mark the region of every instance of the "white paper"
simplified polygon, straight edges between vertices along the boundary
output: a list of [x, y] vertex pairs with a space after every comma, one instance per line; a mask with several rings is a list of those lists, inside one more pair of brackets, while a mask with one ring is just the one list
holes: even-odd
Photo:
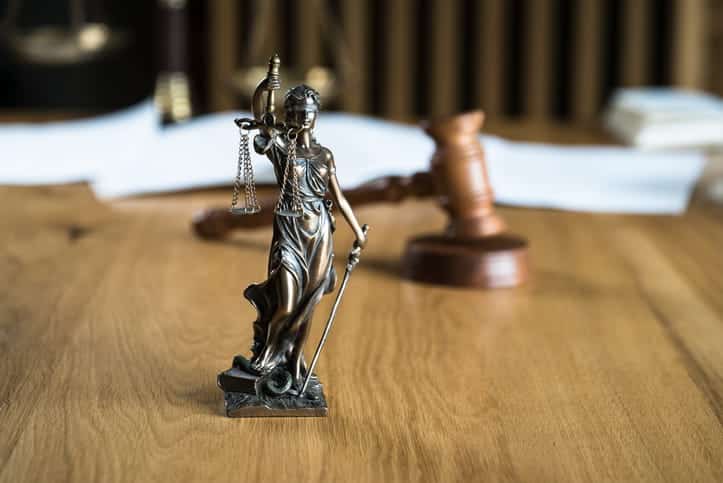
[[22, 124], [0, 125], [0, 184], [53, 184], [95, 180], [112, 164], [124, 165], [135, 160], [157, 131], [157, 117], [151, 101], [146, 101], [129, 108], [95, 118], [38, 124]]
[[[230, 184], [235, 174], [238, 152], [238, 130], [232, 120], [243, 113], [218, 113], [165, 129], [157, 128], [152, 106], [145, 104], [127, 111], [99, 119], [54, 125], [0, 127], [0, 142], [4, 155], [15, 161], [0, 164], [0, 183], [38, 183], [89, 180], [100, 199]], [[545, 207], [582, 211], [632, 213], [679, 213], [685, 210], [689, 197], [706, 161], [699, 152], [654, 153], [614, 147], [577, 147], [509, 142], [497, 137], [482, 136], [497, 202], [519, 206]], [[333, 151], [341, 185], [348, 188], [381, 176], [410, 174], [428, 169], [434, 144], [419, 128], [350, 114], [325, 113], [319, 119], [316, 131], [318, 141]], [[267, 159], [252, 153], [257, 182], [274, 182], [273, 172]]]
[[558, 146], [530, 143], [506, 143], [489, 155], [490, 177], [498, 202], [511, 205], [555, 208], [576, 211], [624, 213], [678, 214], [684, 212], [695, 184], [705, 165], [705, 155], [695, 151], [668, 153], [639, 151], [628, 148], [600, 146], [594, 147]]
[[643, 87], [618, 89], [614, 94], [604, 117], [607, 128], [620, 139], [639, 148], [650, 149], [713, 146], [723, 145], [723, 99], [703, 92], [672, 88], [661, 88]]

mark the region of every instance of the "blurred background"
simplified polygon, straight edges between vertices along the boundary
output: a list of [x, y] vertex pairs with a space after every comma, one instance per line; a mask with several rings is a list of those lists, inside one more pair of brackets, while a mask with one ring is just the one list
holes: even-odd
[[681, 86], [723, 95], [723, 0], [209, 0], [114, 1], [110, 0], [0, 0], [0, 109], [13, 111], [104, 112], [153, 96], [167, 123], [214, 111], [247, 108], [249, 94], [263, 74], [267, 57], [277, 50], [287, 70], [282, 74], [285, 85], [303, 80], [321, 90], [326, 108], [368, 114], [391, 119], [410, 120], [482, 107], [490, 117], [523, 117], [574, 121], [596, 118], [611, 93], [619, 86]]

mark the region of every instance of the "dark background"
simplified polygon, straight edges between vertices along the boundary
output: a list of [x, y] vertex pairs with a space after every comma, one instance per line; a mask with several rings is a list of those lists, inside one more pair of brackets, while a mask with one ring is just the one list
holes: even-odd
[[[125, 48], [101, 59], [75, 66], [54, 66], [22, 64], [9, 52], [4, 43], [0, 44], [0, 108], [103, 111], [127, 105], [152, 95], [157, 72], [167, 63], [167, 24], [157, 5], [146, 0], [107, 1], [87, 0], [88, 14], [131, 32], [132, 40]], [[507, 0], [504, 7], [506, 54], [502, 68], [506, 88], [502, 105], [505, 116], [523, 115], [522, 98], [526, 87], [523, 67], [525, 31], [519, 27], [525, 23], [533, 0]], [[569, 118], [571, 97], [565, 94], [571, 87], [574, 69], [572, 65], [574, 42], [572, 27], [579, 6], [577, 0], [553, 0], [552, 5], [557, 27], [552, 34], [555, 56], [551, 60], [555, 80], [550, 97], [551, 111], [558, 118]], [[185, 67], [191, 80], [195, 113], [207, 112], [209, 108], [208, 55], [203, 55], [208, 45], [208, 1], [190, 0], [187, 6], [187, 39], [189, 55]], [[485, 62], [472, 39], [481, 12], [480, 1], [459, 0], [457, 32], [462, 58], [472, 61], [446, 67], [459, 70], [456, 107], [460, 110], [476, 107], [470, 86], [477, 81], [472, 72], [475, 62]], [[385, 0], [371, 0], [368, 4], [369, 14], [364, 21], [369, 41], [366, 51], [369, 82], [365, 86], [369, 100], [367, 113], [380, 115], [383, 84], [382, 78], [388, 33], [377, 20], [385, 15]], [[670, 85], [673, 0], [654, 0], [651, 21], [655, 26], [650, 31], [649, 85]], [[601, 31], [603, 48], [601, 56], [603, 100], [620, 84], [620, 55], [625, 47], [621, 42], [620, 10], [625, 0], [609, 0], [604, 2]], [[424, 116], [428, 110], [428, 95], [431, 64], [425, 60], [431, 47], [429, 31], [434, 28], [434, 18], [417, 14], [414, 44], [416, 51], [413, 115]], [[62, 1], [23, 0], [17, 23], [21, 29], [41, 24], [62, 24], [68, 21], [68, 4]], [[304, 28], [294, 21], [301, 3], [295, 0], [283, 0], [279, 2], [285, 12], [279, 25], [286, 33], [279, 47], [282, 58], [293, 60], [304, 46], [294, 40], [293, 29]], [[236, 21], [242, 40], [253, 19], [254, 2], [248, 1]], [[340, 18], [339, 0], [327, 1], [329, 12], [343, 25], [350, 20]], [[425, 12], [431, 0], [419, 0], [412, 8]], [[4, 16], [9, 0], [0, 0], [0, 15]], [[321, 56], [328, 64], [332, 57], [325, 49]], [[244, 65], [247, 59], [237, 58], [238, 65]]]
[[[140, 0], [123, 0], [125, 1], [88, 2], [88, 19], [104, 18], [112, 25], [120, 26], [129, 30], [131, 41], [126, 47], [104, 58], [85, 64], [69, 66], [36, 65], [19, 62], [9, 50], [4, 42], [0, 43], [0, 106], [15, 108], [40, 108], [74, 110], [104, 110], [127, 105], [146, 97], [151, 93], [154, 81], [156, 60], [154, 55], [153, 38], [155, 17], [151, 2]], [[18, 12], [18, 27], [25, 28], [45, 24], [68, 24], [68, 4], [64, 1], [41, 1], [25, 0]], [[5, 14], [9, 0], [0, 0], [0, 11]]]

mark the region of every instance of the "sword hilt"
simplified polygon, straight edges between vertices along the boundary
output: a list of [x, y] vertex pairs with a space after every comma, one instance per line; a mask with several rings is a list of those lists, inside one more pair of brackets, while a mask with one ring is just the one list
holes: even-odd
[[[359, 261], [359, 254], [361, 247], [358, 240], [354, 240], [353, 247], [349, 254], [346, 267], [348, 271], [352, 271]], [[369, 230], [369, 225], [364, 223], [361, 227], [362, 232], [366, 238], [366, 236]]]

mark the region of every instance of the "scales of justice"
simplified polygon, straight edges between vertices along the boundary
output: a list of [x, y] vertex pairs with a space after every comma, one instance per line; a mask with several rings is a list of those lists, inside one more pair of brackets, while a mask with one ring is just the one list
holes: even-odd
[[[273, 231], [266, 281], [245, 288], [244, 296], [256, 309], [257, 317], [253, 324], [253, 340], [250, 358], [240, 355], [234, 357], [231, 368], [218, 375], [218, 385], [224, 392], [226, 415], [234, 417], [283, 416], [326, 416], [328, 408], [321, 384], [313, 372], [325, 343], [350, 276], [366, 243], [368, 226], [359, 224], [339, 185], [334, 159], [330, 150], [318, 143], [314, 135], [314, 128], [320, 105], [319, 93], [303, 84], [290, 89], [284, 96], [284, 121], [279, 121], [275, 114], [275, 95], [281, 86], [279, 73], [280, 59], [276, 54], [270, 59], [267, 75], [257, 86], [252, 99], [253, 118], [235, 119], [240, 132], [239, 158], [230, 211], [237, 216], [259, 212], [249, 146], [250, 131], [259, 131], [253, 141], [254, 150], [268, 158], [273, 166], [280, 192], [274, 211]], [[334, 291], [337, 285], [332, 236], [335, 229], [335, 220], [331, 210], [334, 202], [357, 238], [347, 258], [346, 269], [325, 327], [310, 364], [305, 361], [304, 350], [315, 309], [323, 296]], [[242, 207], [240, 201], [242, 189], [244, 194]]]

